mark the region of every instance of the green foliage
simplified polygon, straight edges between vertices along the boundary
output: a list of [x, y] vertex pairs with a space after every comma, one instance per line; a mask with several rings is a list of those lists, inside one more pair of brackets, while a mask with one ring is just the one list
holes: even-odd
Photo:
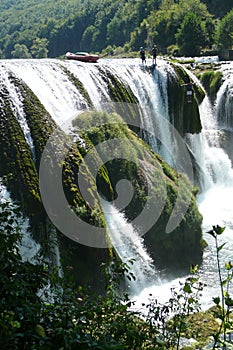
[[214, 313], [215, 317], [219, 319], [220, 323], [218, 331], [213, 335], [214, 339], [214, 344], [213, 348], [214, 350], [220, 343], [222, 347], [225, 350], [227, 346], [227, 332], [232, 332], [233, 328], [233, 313], [232, 309], [233, 305], [233, 299], [229, 292], [229, 289], [233, 279], [233, 265], [231, 261], [225, 263], [225, 267], [227, 274], [225, 277], [221, 269], [220, 262], [220, 253], [226, 243], [219, 245], [218, 239], [221, 234], [225, 231], [225, 227], [221, 227], [217, 225], [207, 232], [209, 234], [214, 238], [215, 242], [216, 253], [219, 281], [221, 293], [221, 297], [214, 297], [213, 300], [216, 306]]
[[232, 8], [232, 4], [230, 1], [214, 0], [203, 0], [203, 3], [205, 3], [209, 11], [210, 12], [217, 18], [221, 18], [227, 14]]
[[179, 45], [181, 54], [187, 56], [192, 56], [199, 55], [202, 47], [205, 47], [205, 36], [203, 32], [203, 26], [202, 28], [200, 17], [198, 17], [195, 13], [189, 12], [191, 13], [186, 14], [182, 23], [181, 22], [181, 26], [176, 35], [177, 44]]
[[217, 43], [220, 48], [228, 49], [232, 49], [233, 43], [233, 9], [226, 14], [226, 15], [221, 21], [218, 27], [217, 32]]
[[218, 91], [222, 83], [222, 75], [221, 71], [219, 71], [207, 70], [202, 73], [198, 74], [199, 78], [207, 92], [209, 96], [211, 101], [214, 102]]
[[[148, 349], [180, 349], [181, 337], [193, 337], [205, 343], [211, 332], [215, 331], [218, 324], [213, 320], [213, 313], [222, 321], [221, 327], [214, 336], [215, 341], [221, 342], [219, 333], [232, 329], [232, 323], [230, 310], [233, 302], [228, 292], [224, 292], [223, 297], [227, 310], [220, 308], [221, 298], [217, 297], [213, 299], [216, 305], [215, 309], [203, 314], [199, 312], [199, 297], [203, 287], [197, 276], [197, 266], [192, 266], [190, 276], [176, 288], [172, 288], [170, 298], [166, 303], [162, 304], [152, 297], [148, 305], [143, 305], [146, 310], [146, 314], [139, 311], [133, 311], [134, 302], [130, 300], [128, 295], [119, 291], [119, 286], [124, 278], [135, 279], [130, 267], [134, 263], [131, 259], [127, 263], [123, 263], [117, 258], [102, 266], [105, 272], [107, 284], [103, 295], [94, 295], [87, 287], [77, 286], [73, 283], [71, 270], [61, 278], [57, 268], [53, 269], [48, 266], [48, 261], [39, 259], [33, 263], [23, 260], [19, 250], [23, 233], [20, 228], [21, 221], [18, 209], [8, 201], [0, 203], [1, 218], [0, 229], [0, 346], [2, 350], [24, 350], [91, 349], [139, 350]], [[225, 265], [228, 275], [220, 284], [227, 290], [232, 277], [233, 265], [230, 261]], [[215, 225], [209, 233], [216, 239], [225, 229]], [[216, 245], [218, 255], [224, 246]]]
[[[184, 20], [185, 16], [189, 13], [194, 13], [203, 23], [207, 22], [211, 22], [211, 18], [210, 14], [207, 10], [206, 6], [199, 0], [187, 0], [178, 2], [173, 0], [163, 0], [158, 11], [153, 11], [148, 17], [149, 26], [148, 28], [149, 34], [153, 42], [156, 42], [162, 52], [167, 52], [167, 47], [171, 46], [176, 44], [176, 39], [175, 37], [178, 31], [181, 27], [181, 24]], [[195, 52], [196, 56], [199, 52]]]
[[171, 288], [171, 296], [167, 303], [161, 304], [157, 299], [151, 299], [150, 304], [146, 306], [148, 311], [146, 320], [150, 326], [150, 337], [155, 340], [155, 344], [163, 344], [165, 348], [174, 348], [179, 349], [180, 337], [186, 333], [189, 327], [189, 316], [195, 312], [199, 311], [200, 307], [198, 302], [200, 294], [204, 286], [195, 275], [197, 271], [197, 265], [191, 269], [192, 275], [186, 279], [185, 283], [180, 283], [179, 289], [175, 288]]
[[1, 349], [20, 349], [21, 344], [25, 344], [29, 350], [29, 343], [33, 344], [33, 337], [36, 337], [35, 328], [40, 322], [41, 302], [37, 292], [46, 286], [48, 282], [47, 277], [47, 268], [42, 264], [32, 264], [27, 261], [22, 260], [19, 249], [21, 243], [22, 233], [20, 229], [20, 217], [19, 210], [9, 202], [5, 202], [0, 205], [1, 214], [0, 231], [0, 271], [1, 276], [0, 289], [0, 345]]
[[13, 58], [31, 58], [31, 54], [30, 54], [26, 45], [22, 44], [23, 45], [17, 44], [14, 45], [14, 49], [11, 53]]
[[[214, 38], [217, 22], [212, 19], [212, 14], [219, 18], [231, 11], [231, 5], [212, 1], [208, 0], [182, 0], [178, 1], [172, 0], [124, 0], [120, 1], [100, 0], [66, 0], [59, 0], [55, 2], [51, 0], [32, 0], [29, 7], [28, 1], [22, 0], [17, 1], [3, 0], [0, 6], [0, 21], [5, 24], [0, 29], [0, 52], [2, 58], [20, 57], [24, 58], [28, 57], [25, 47], [33, 57], [52, 57], [64, 55], [65, 51], [92, 51], [99, 52], [110, 46], [123, 47], [128, 44], [131, 51], [138, 51], [139, 47], [143, 45], [150, 47], [156, 42], [161, 52], [166, 53], [169, 46], [176, 44], [175, 36], [186, 14], [193, 12], [202, 21], [206, 45], [210, 49], [214, 42]], [[15, 51], [14, 45], [20, 45]]]
[[31, 52], [33, 57], [36, 58], [47, 58], [48, 52], [47, 45], [48, 47], [48, 40], [45, 38], [37, 38], [33, 40], [33, 45], [31, 47]]

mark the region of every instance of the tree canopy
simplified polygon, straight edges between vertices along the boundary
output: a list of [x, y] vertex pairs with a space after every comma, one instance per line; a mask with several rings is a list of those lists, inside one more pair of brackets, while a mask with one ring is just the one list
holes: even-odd
[[0, 6], [0, 21], [5, 25], [0, 27], [0, 58], [23, 57], [56, 57], [64, 55], [66, 51], [85, 51], [100, 52], [104, 50], [112, 53], [116, 47], [122, 47], [123, 52], [137, 51], [141, 45], [149, 48], [156, 42], [160, 52], [168, 54], [170, 46], [176, 46], [177, 53], [181, 54], [185, 51], [179, 47], [182, 29], [184, 18], [189, 13], [194, 13], [199, 20], [205, 37], [201, 45], [193, 54], [197, 55], [201, 49], [222, 48], [230, 49], [231, 45], [231, 33], [227, 31], [227, 24], [232, 8], [229, 2], [206, 0], [107, 0], [59, 0], [55, 2], [51, 0], [17, 0], [2, 0]]

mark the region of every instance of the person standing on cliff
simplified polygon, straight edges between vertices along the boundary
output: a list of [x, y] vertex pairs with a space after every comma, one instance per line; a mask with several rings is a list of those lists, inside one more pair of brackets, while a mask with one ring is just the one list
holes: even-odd
[[142, 62], [142, 64], [146, 63], [146, 59], [145, 50], [142, 46], [140, 49], [140, 55]]
[[157, 47], [158, 46], [154, 45], [151, 52], [152, 52], [152, 64], [155, 65], [156, 65], [157, 51]]

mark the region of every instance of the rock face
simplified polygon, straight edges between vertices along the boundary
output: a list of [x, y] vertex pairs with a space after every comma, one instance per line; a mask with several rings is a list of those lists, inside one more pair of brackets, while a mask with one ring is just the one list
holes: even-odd
[[[202, 218], [196, 205], [195, 196], [197, 189], [191, 184], [186, 175], [177, 173], [154, 152], [129, 128], [122, 118], [115, 114], [110, 115], [106, 113], [86, 112], [79, 116], [74, 122], [74, 126], [79, 130], [86, 130], [81, 136], [89, 145], [90, 149], [106, 143], [113, 147], [113, 155], [108, 162], [104, 161], [106, 155], [105, 152], [110, 150], [105, 145], [98, 155], [101, 163], [106, 174], [107, 184], [99, 181], [98, 191], [105, 197], [111, 200], [123, 195], [122, 201], [128, 203], [124, 209], [120, 208], [144, 236], [145, 243], [154, 260], [155, 265], [159, 267], [173, 267], [174, 269], [188, 267], [192, 264], [200, 263], [202, 256], [202, 233], [201, 228]], [[177, 200], [179, 208], [176, 216], [181, 216], [179, 223], [170, 233], [166, 233], [166, 227]], [[133, 195], [129, 204], [127, 200], [131, 193], [127, 187], [118, 194], [116, 186], [121, 179], [128, 179], [133, 187]], [[184, 211], [184, 203], [188, 204]], [[178, 200], [178, 195], [183, 198]], [[115, 144], [118, 149], [114, 149]], [[120, 141], [115, 143], [116, 139]]]
[[181, 135], [183, 136], [187, 133], [199, 133], [202, 129], [199, 112], [198, 105], [204, 99], [205, 94], [200, 85], [194, 84], [193, 88], [194, 92], [193, 102], [188, 104], [186, 93], [186, 89], [181, 85], [188, 83], [191, 78], [184, 69], [180, 66], [173, 64], [175, 75], [170, 75], [168, 80], [169, 108], [170, 121]]
[[[63, 186], [68, 205], [82, 220], [105, 230], [106, 243], [109, 239], [99, 194], [110, 201], [118, 199], [119, 180], [126, 179], [131, 183], [131, 187], [122, 187], [124, 196], [115, 202], [119, 209], [123, 208], [126, 216], [144, 236], [145, 243], [157, 267], [187, 268], [192, 264], [200, 262], [202, 255], [201, 217], [196, 206], [195, 195], [197, 191], [185, 175], [180, 174], [165, 163], [141, 138], [139, 128], [128, 127], [134, 118], [139, 118], [133, 107], [137, 100], [129, 90], [114, 75], [110, 74], [106, 78], [109, 94], [115, 103], [123, 101], [133, 105], [126, 113], [128, 119], [122, 119], [123, 110], [112, 113], [85, 112], [73, 122], [74, 132], [78, 138], [78, 142], [73, 142], [63, 161], [59, 160], [60, 145], [66, 143], [66, 135], [59, 129], [54, 159], [48, 155], [47, 161], [52, 163], [50, 168], [53, 173], [53, 161], [57, 159], [62, 172]], [[0, 96], [2, 111], [0, 123], [0, 175], [14, 198], [19, 201], [22, 210], [30, 219], [35, 239], [41, 242], [44, 250], [48, 250], [49, 233], [52, 226], [42, 203], [39, 182], [39, 167], [44, 148], [51, 135], [57, 127], [55, 123], [33, 92], [21, 81], [12, 75], [11, 82], [15, 86], [20, 97], [21, 113], [28, 126], [33, 143], [30, 147], [19, 119], [15, 115], [10, 96], [7, 90], [1, 89]], [[64, 271], [67, 265], [74, 265], [77, 282], [82, 283], [95, 284], [101, 273], [99, 267], [100, 263], [110, 261], [114, 255], [114, 249], [108, 248], [100, 249], [84, 245], [69, 239], [57, 230]], [[169, 78], [168, 91], [171, 120], [180, 134], [199, 132], [201, 128], [197, 100], [203, 98], [202, 92], [197, 89], [194, 103], [190, 107], [185, 101], [185, 91], [179, 86], [188, 79], [187, 74], [180, 68], [176, 68], [177, 76]], [[177, 214], [181, 219], [170, 233], [166, 233], [166, 227], [177, 201]], [[97, 146], [110, 142], [111, 154], [109, 159], [109, 148], [104, 147], [91, 158], [90, 163], [86, 163], [85, 157], [91, 148], [96, 152]], [[78, 178], [81, 163], [87, 190], [88, 200], [83, 198]], [[99, 166], [96, 176], [91, 172], [90, 168]], [[56, 194], [56, 189], [51, 181], [49, 190]], [[85, 95], [83, 87], [75, 81], [76, 88], [81, 89]], [[87, 95], [88, 106], [92, 105]], [[76, 79], [69, 74], [71, 80]], [[184, 209], [179, 212], [179, 206]]]

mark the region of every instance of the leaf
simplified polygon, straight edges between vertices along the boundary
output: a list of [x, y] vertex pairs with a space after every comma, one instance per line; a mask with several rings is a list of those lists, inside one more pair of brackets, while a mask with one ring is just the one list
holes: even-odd
[[190, 270], [191, 273], [194, 274], [198, 271], [198, 267], [200, 266], [196, 265], [191, 265]]
[[226, 299], [225, 297], [225, 303], [229, 308], [229, 306], [233, 306], [233, 299], [231, 297], [227, 297]]
[[224, 232], [225, 228], [226, 227], [220, 227], [218, 224], [217, 226], [213, 226], [213, 228], [216, 234], [219, 235], [220, 235]]
[[225, 263], [225, 266], [228, 271], [232, 269], [233, 267], [233, 265], [230, 260], [228, 263]]
[[43, 327], [41, 325], [37, 324], [36, 327], [36, 332], [40, 337], [45, 338], [46, 336], [45, 331]]
[[215, 239], [216, 237], [216, 235], [214, 231], [212, 230], [208, 231], [207, 232], [207, 233], [214, 237]]
[[221, 286], [225, 286], [229, 281], [229, 279], [226, 279], [221, 282]]
[[220, 298], [218, 297], [216, 297], [212, 299], [215, 304], [218, 305], [219, 305], [220, 301]]
[[156, 344], [160, 346], [165, 346], [166, 344], [164, 341], [157, 337], [156, 338]]
[[187, 293], [192, 293], [192, 291], [190, 285], [187, 283], [186, 282], [183, 288], [183, 291]]
[[221, 249], [225, 246], [226, 242], [222, 244], [222, 245], [217, 248], [217, 252], [221, 251]]

